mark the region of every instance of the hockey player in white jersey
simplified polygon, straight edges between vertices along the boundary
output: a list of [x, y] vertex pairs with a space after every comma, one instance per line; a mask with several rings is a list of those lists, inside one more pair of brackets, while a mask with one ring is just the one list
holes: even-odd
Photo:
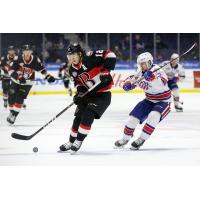
[[[116, 141], [115, 144], [116, 147], [121, 147], [127, 144], [134, 135], [134, 131], [136, 127], [139, 123], [142, 124], [146, 120], [141, 134], [139, 138], [132, 142], [131, 147], [132, 150], [138, 150], [143, 144], [151, 135], [155, 129], [159, 122], [160, 122], [167, 116], [170, 111], [170, 104], [171, 92], [167, 84], [168, 80], [166, 75], [164, 71], [157, 65], [153, 65], [153, 58], [151, 54], [146, 52], [139, 55], [137, 59], [137, 63], [138, 67], [137, 72], [133, 75], [129, 77], [124, 81], [123, 88], [126, 91], [133, 90], [138, 86], [144, 90], [146, 98], [138, 103], [130, 113], [129, 118], [126, 124], [125, 123], [124, 131], [122, 139]], [[153, 72], [158, 69], [159, 71]], [[141, 80], [142, 76], [144, 78]]]
[[173, 95], [174, 105], [175, 108], [177, 112], [182, 112], [183, 110], [183, 109], [180, 102], [179, 98], [180, 94], [179, 88], [177, 84], [178, 81], [183, 81], [181, 80], [185, 79], [185, 71], [183, 67], [179, 62], [179, 55], [175, 53], [174, 52], [171, 56], [171, 58], [170, 62], [168, 61], [164, 61], [161, 65], [161, 66], [167, 64], [165, 63], [169, 63], [167, 65], [163, 67], [163, 69], [167, 75], [168, 79], [168, 85], [171, 90]]

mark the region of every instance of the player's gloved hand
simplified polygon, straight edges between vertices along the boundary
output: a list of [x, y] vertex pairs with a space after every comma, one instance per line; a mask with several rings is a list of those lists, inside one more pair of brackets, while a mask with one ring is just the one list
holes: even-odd
[[101, 82], [109, 84], [109, 83], [113, 81], [109, 71], [105, 70], [104, 70], [100, 72], [100, 80]]
[[49, 83], [55, 82], [55, 79], [52, 75], [48, 74], [47, 74], [45, 78]]
[[18, 79], [20, 84], [25, 84], [26, 83], [26, 79], [22, 76], [19, 76]]
[[84, 93], [76, 93], [78, 94], [74, 95], [73, 100], [74, 104], [79, 105], [82, 101], [82, 97], [80, 96]]
[[12, 78], [16, 80], [18, 80], [18, 74], [15, 70], [11, 75]]
[[60, 72], [59, 71], [58, 76], [61, 80], [63, 77], [62, 78], [62, 73]]
[[152, 71], [146, 71], [144, 74], [144, 76], [145, 80], [149, 81], [153, 81], [155, 78], [155, 76]]
[[127, 82], [126, 80], [124, 84], [123, 85], [123, 89], [126, 91], [133, 90], [136, 86], [134, 83], [133, 85], [129, 79]]

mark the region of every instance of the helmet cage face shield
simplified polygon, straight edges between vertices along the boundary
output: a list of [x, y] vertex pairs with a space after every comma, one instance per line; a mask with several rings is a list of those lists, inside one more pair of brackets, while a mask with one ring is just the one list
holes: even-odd
[[172, 54], [170, 62], [172, 66], [172, 67], [177, 65], [179, 62], [179, 55], [175, 53], [173, 54]]
[[142, 71], [146, 71], [150, 69], [152, 67], [153, 63], [153, 58], [151, 54], [147, 52], [146, 53], [140, 54], [137, 59], [137, 64], [139, 69], [140, 67]]

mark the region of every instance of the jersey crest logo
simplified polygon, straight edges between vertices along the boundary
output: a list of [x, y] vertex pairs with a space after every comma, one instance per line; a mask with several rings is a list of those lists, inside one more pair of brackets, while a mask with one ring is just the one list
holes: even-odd
[[77, 76], [77, 72], [73, 72], [72, 74], [75, 78]]
[[85, 72], [87, 69], [87, 68], [83, 63], [82, 67]]

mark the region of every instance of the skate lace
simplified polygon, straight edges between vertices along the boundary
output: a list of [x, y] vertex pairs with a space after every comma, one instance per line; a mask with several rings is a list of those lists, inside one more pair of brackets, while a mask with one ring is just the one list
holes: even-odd
[[139, 145], [143, 143], [145, 141], [143, 139], [139, 138], [134, 142], [138, 145]]
[[74, 146], [78, 148], [81, 146], [82, 142], [80, 141], [76, 141], [73, 143], [73, 147]]
[[69, 142], [68, 142], [64, 144], [65, 147], [69, 147], [73, 144]]

